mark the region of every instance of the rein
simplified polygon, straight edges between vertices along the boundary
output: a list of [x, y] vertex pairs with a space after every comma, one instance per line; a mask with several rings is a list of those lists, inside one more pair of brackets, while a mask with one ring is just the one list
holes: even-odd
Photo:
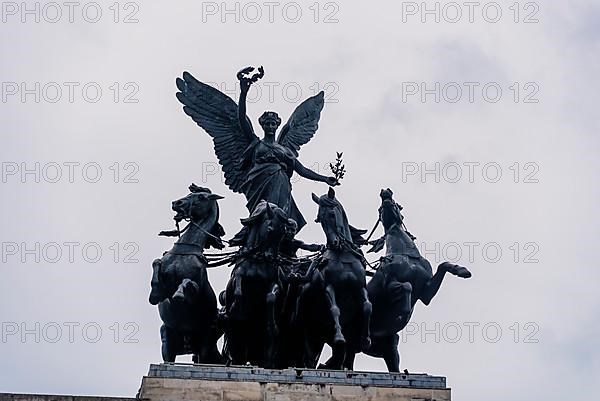
[[369, 235], [366, 240], [366, 242], [370, 242], [369, 241], [377, 228], [381, 221], [381, 218], [378, 218]]
[[199, 225], [190, 219], [189, 222], [189, 223], [184, 230], [191, 224], [198, 228], [201, 231], [208, 236], [218, 241], [224, 242], [228, 244], [229, 246], [230, 242], [229, 241], [222, 239], [219, 237], [209, 232]]
[[177, 231], [178, 237], [190, 227], [190, 225], [193, 225], [206, 235], [218, 241], [223, 242], [229, 244], [229, 241], [220, 238], [216, 236], [209, 232], [199, 225], [193, 221], [191, 217], [192, 213], [193, 202], [190, 202], [188, 207], [187, 216], [182, 218], [181, 220], [190, 221], [181, 231], [179, 225], [180, 220], [175, 220]]
[[[180, 246], [188, 246], [200, 248], [197, 252], [178, 252], [174, 249], [166, 252], [177, 255], [195, 255], [209, 268], [221, 266], [232, 263], [243, 258], [253, 257], [259, 246], [254, 247], [245, 251], [239, 250], [222, 253], [203, 253], [203, 247], [197, 244], [176, 241], [173, 248]], [[195, 222], [189, 217], [185, 217], [180, 220], [175, 220], [176, 229], [178, 237], [181, 238], [181, 234], [187, 231], [192, 224], [194, 226], [206, 235], [218, 241], [231, 245], [230, 241], [221, 238], [211, 233]], [[278, 256], [277, 261], [286, 264], [297, 264], [311, 262], [323, 255], [324, 251], [319, 251], [312, 254], [301, 257], [289, 258]], [[380, 262], [375, 262], [375, 266], [364, 258], [364, 255], [360, 254], [345, 238], [343, 246], [355, 255], [362, 259], [372, 270], [376, 271]], [[378, 219], [366, 241], [368, 242], [371, 237], [380, 223], [380, 219]], [[189, 223], [181, 230], [179, 224], [181, 220], [185, 220]], [[367, 271], [367, 276], [371, 276], [375, 273]]]

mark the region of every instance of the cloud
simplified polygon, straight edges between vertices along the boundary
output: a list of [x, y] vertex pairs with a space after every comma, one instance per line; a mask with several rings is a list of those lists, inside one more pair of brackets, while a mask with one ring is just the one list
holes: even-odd
[[[248, 64], [264, 64], [273, 97], [266, 91], [248, 107], [254, 126], [263, 109], [277, 110], [285, 120], [300, 101], [323, 87], [337, 102], [326, 103], [318, 134], [300, 153], [301, 162], [322, 172], [341, 150], [348, 172], [337, 192], [354, 226], [370, 228], [376, 219], [380, 188], [391, 187], [404, 207], [407, 225], [425, 246], [432, 263], [451, 257], [449, 244], [459, 244], [460, 261], [475, 272], [471, 281], [447, 280], [431, 306], [417, 308], [414, 319], [431, 327], [456, 322], [498, 323], [504, 331], [501, 342], [413, 340], [401, 346], [405, 368], [447, 376], [455, 397], [465, 400], [587, 398], [593, 378], [599, 376], [597, 329], [593, 320], [598, 311], [596, 247], [599, 226], [597, 209], [598, 125], [595, 96], [598, 90], [598, 30], [593, 23], [599, 8], [591, 1], [539, 5], [538, 24], [514, 23], [509, 7], [515, 2], [501, 2], [503, 20], [493, 25], [477, 16], [475, 23], [421, 23], [418, 15], [402, 24], [402, 3], [338, 3], [338, 11], [320, 2], [317, 16], [311, 2], [300, 2], [304, 16], [296, 24], [287, 21], [278, 9], [275, 22], [221, 19], [221, 14], [203, 15], [203, 3], [187, 1], [172, 5], [139, 2], [138, 23], [122, 23], [135, 9], [121, 9], [116, 24], [110, 2], [102, 1], [103, 19], [97, 23], [86, 22], [78, 12], [74, 23], [21, 23], [19, 14], [0, 25], [0, 46], [3, 52], [2, 82], [17, 83], [18, 93], [7, 96], [1, 108], [3, 180], [0, 212], [2, 244], [17, 244], [17, 254], [6, 256], [0, 275], [0, 314], [4, 330], [19, 328], [0, 345], [4, 360], [25, 362], [24, 368], [1, 368], [0, 391], [133, 396], [149, 363], [160, 361], [159, 316], [147, 302], [152, 260], [171, 246], [171, 240], [155, 236], [172, 225], [171, 201], [184, 194], [191, 181], [221, 194], [221, 223], [231, 236], [247, 213], [243, 197], [228, 190], [219, 174], [210, 138], [186, 117], [176, 99], [174, 80], [184, 70], [234, 91], [236, 70]], [[414, 95], [402, 101], [403, 82], [425, 82], [428, 88], [467, 81], [479, 82], [473, 103], [463, 96], [457, 103]], [[309, 193], [325, 193], [324, 185], [294, 178], [294, 196], [309, 223], [317, 212]], [[536, 344], [513, 342], [514, 328], [530, 322], [537, 324]], [[322, 228], [310, 222], [300, 235], [307, 242], [323, 242]], [[208, 272], [217, 292], [224, 287], [231, 270], [224, 268]], [[482, 95], [481, 88], [492, 81], [502, 88], [502, 98], [494, 103]], [[360, 357], [359, 369], [384, 369], [381, 361]], [[502, 257], [495, 262], [482, 250], [499, 245]], [[63, 329], [60, 342], [47, 341], [56, 323]], [[63, 90], [60, 101], [50, 102], [53, 82]], [[293, 86], [303, 91], [296, 102], [284, 89]], [[68, 324], [77, 323], [74, 342], [68, 340]], [[103, 255], [97, 262], [90, 262], [91, 252], [99, 247]], [[96, 324], [103, 332], [98, 342], [90, 341]], [[89, 99], [97, 86], [103, 92], [97, 103]], [[38, 82], [40, 91], [23, 95], [21, 85], [33, 89]], [[54, 247], [57, 243], [63, 257], [52, 263]], [[66, 243], [77, 242], [71, 262]], [[471, 259], [466, 242], [478, 242]], [[66, 82], [75, 82], [72, 103]], [[51, 183], [58, 163], [61, 179]], [[323, 23], [326, 16], [338, 18], [338, 23]], [[493, 173], [498, 166], [502, 174], [496, 183]], [[528, 94], [539, 102], [523, 102]]]

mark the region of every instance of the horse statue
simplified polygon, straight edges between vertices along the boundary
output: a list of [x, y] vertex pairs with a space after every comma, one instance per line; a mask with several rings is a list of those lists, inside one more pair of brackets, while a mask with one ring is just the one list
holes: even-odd
[[[223, 245], [220, 239], [225, 233], [218, 221], [220, 212], [216, 201], [223, 198], [207, 189], [192, 184], [189, 188], [191, 194], [172, 202], [172, 208], [176, 213], [174, 219], [177, 224], [178, 230], [164, 231], [158, 235], [169, 236], [181, 236], [169, 251], [165, 252], [162, 258], [154, 260], [149, 301], [152, 305], [157, 305], [163, 324], [160, 330], [162, 342], [162, 357], [165, 362], [174, 362], [177, 355], [193, 354], [193, 361], [197, 363], [222, 363], [222, 358], [215, 344], [221, 335], [217, 323], [217, 306], [215, 294], [208, 280], [206, 267], [208, 263], [203, 253], [204, 249], [211, 246], [222, 250]], [[183, 230], [179, 230], [179, 223], [183, 220], [189, 220], [189, 224]]]
[[225, 291], [222, 295], [221, 303], [225, 306], [224, 311], [226, 324], [225, 335], [225, 351], [230, 363], [238, 365], [249, 363], [266, 367], [273, 367], [277, 365], [278, 322], [282, 296], [281, 271], [279, 260], [279, 245], [285, 234], [288, 221], [286, 213], [276, 205], [263, 200], [259, 202], [249, 217], [241, 220], [244, 227], [230, 242], [231, 246], [239, 245], [241, 248]]
[[304, 367], [315, 368], [325, 343], [332, 347], [332, 357], [319, 368], [353, 370], [354, 357], [357, 352], [369, 348], [370, 344], [369, 324], [371, 312], [371, 305], [369, 301], [366, 286], [366, 274], [364, 258], [358, 246], [365, 242], [361, 237], [366, 231], [356, 229], [350, 226], [344, 210], [340, 202], [336, 199], [334, 189], [330, 188], [327, 194], [319, 197], [312, 193], [312, 197], [319, 207], [316, 222], [320, 223], [326, 235], [326, 249], [320, 257], [313, 262], [307, 273], [310, 281], [302, 289], [298, 298], [297, 317], [299, 324], [304, 330]]
[[399, 372], [398, 332], [405, 328], [411, 317], [415, 304], [419, 299], [428, 306], [437, 293], [447, 272], [462, 278], [468, 278], [472, 276], [467, 268], [448, 262], [440, 263], [434, 275], [430, 263], [421, 256], [414, 242], [415, 238], [405, 228], [401, 211], [402, 207], [393, 200], [391, 189], [385, 189], [379, 193], [382, 201], [379, 211], [379, 221], [383, 224], [385, 235], [372, 243], [373, 247], [367, 252], [376, 252], [382, 249], [385, 243], [386, 253], [381, 259], [379, 267], [367, 286], [369, 299], [372, 303], [371, 329], [372, 345], [365, 353], [371, 356], [383, 358], [390, 372]]

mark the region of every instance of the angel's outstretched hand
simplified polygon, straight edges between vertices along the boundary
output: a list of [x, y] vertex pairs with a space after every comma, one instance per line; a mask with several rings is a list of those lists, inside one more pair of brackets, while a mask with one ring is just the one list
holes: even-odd
[[325, 181], [328, 185], [332, 187], [340, 185], [340, 183], [335, 177], [329, 176], [331, 177], [326, 177]]

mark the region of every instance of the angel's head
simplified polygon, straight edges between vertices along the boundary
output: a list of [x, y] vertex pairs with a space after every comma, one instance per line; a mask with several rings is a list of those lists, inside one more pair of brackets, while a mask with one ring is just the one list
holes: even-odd
[[266, 111], [262, 115], [259, 119], [259, 123], [263, 129], [266, 135], [274, 135], [276, 131], [281, 123], [281, 119], [276, 112]]

